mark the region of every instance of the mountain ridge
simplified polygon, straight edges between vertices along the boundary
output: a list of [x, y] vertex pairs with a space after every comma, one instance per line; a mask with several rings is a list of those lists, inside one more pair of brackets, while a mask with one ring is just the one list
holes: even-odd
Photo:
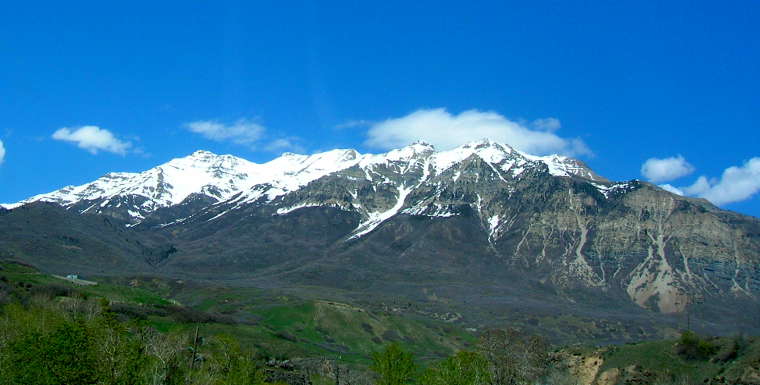
[[[200, 152], [167, 164], [201, 168], [204, 178], [194, 178], [194, 189], [173, 190], [172, 169], [147, 171], [151, 183], [123, 191], [142, 193], [66, 202], [34, 202], [0, 213], [0, 224], [7, 230], [0, 235], [0, 245], [25, 261], [65, 267], [54, 255], [65, 256], [72, 264], [86, 268], [88, 258], [129, 261], [131, 271], [271, 286], [335, 288], [376, 296], [395, 291], [424, 302], [430, 292], [446, 293], [449, 303], [478, 303], [478, 307], [505, 309], [573, 309], [573, 305], [604, 312], [610, 306], [676, 315], [694, 307], [695, 298], [709, 298], [709, 318], [727, 314], [738, 324], [754, 323], [739, 309], [756, 304], [760, 289], [760, 220], [721, 209], [704, 200], [680, 197], [644, 181], [610, 182], [579, 161], [561, 156], [534, 157], [486, 139], [446, 151], [436, 151], [430, 145], [418, 143], [382, 154], [361, 154], [354, 150], [335, 150], [313, 155], [286, 154], [269, 162], [269, 172], [230, 156]], [[72, 224], [71, 229], [46, 223], [45, 213], [56, 207], [54, 214]], [[107, 273], [122, 274], [115, 263], [101, 263]], [[98, 231], [97, 220], [111, 220], [108, 230]], [[205, 187], [208, 179], [220, 183], [217, 190]], [[27, 232], [34, 232], [34, 242], [27, 242]], [[168, 202], [180, 202], [160, 207], [158, 199]]]
[[[296, 191], [310, 182], [335, 172], [339, 172], [358, 165], [368, 173], [374, 165], [390, 162], [407, 162], [409, 166], [432, 159], [431, 163], [424, 165], [433, 169], [425, 172], [440, 173], [469, 156], [476, 155], [492, 163], [498, 163], [508, 156], [517, 154], [518, 167], [530, 162], [546, 164], [553, 175], [577, 176], [604, 183], [609, 182], [591, 170], [581, 161], [556, 154], [543, 157], [534, 156], [517, 151], [506, 145], [483, 139], [446, 151], [436, 151], [434, 147], [424, 142], [419, 142], [381, 154], [362, 154], [352, 149], [338, 149], [311, 155], [285, 153], [270, 161], [259, 164], [231, 155], [218, 155], [205, 150], [198, 150], [188, 156], [176, 159], [142, 172], [111, 172], [92, 182], [77, 186], [67, 186], [49, 193], [39, 194], [16, 203], [0, 205], [7, 210], [36, 201], [52, 202], [68, 208], [77, 208], [82, 213], [104, 213], [109, 208], [129, 207], [122, 219], [130, 218], [132, 225], [138, 224], [148, 215], [158, 209], [182, 204], [187, 199], [197, 193], [220, 204], [234, 197], [238, 201], [253, 202], [265, 195], [270, 201], [279, 196]], [[80, 202], [91, 202], [83, 208]], [[512, 171], [521, 172], [521, 168]]]

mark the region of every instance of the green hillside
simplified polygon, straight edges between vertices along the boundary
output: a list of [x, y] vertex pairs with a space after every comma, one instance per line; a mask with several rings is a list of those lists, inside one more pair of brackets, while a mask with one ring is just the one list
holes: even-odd
[[[13, 375], [0, 380], [0, 384], [27, 384], [27, 372], [53, 376], [47, 361], [35, 361], [36, 357], [45, 357], [47, 345], [63, 349], [91, 349], [92, 357], [86, 362], [63, 362], [62, 366], [85, 365], [88, 378], [96, 383], [108, 383], [99, 367], [109, 367], [116, 372], [133, 370], [145, 382], [122, 382], [168, 384], [170, 373], [183, 379], [176, 383], [263, 384], [265, 379], [295, 384], [308, 378], [315, 384], [327, 384], [343, 378], [343, 383], [368, 384], [383, 375], [376, 362], [397, 350], [410, 361], [409, 378], [422, 385], [450, 384], [457, 378], [464, 384], [495, 384], [496, 374], [520, 377], [515, 384], [760, 384], [760, 337], [704, 337], [684, 332], [680, 338], [608, 346], [551, 348], [542, 338], [530, 336], [530, 329], [491, 330], [476, 336], [456, 324], [405, 313], [366, 308], [332, 300], [297, 297], [281, 291], [211, 285], [204, 283], [148, 277], [118, 278], [80, 277], [76, 280], [45, 274], [27, 265], [8, 261], [0, 263], [0, 366]], [[163, 373], [160, 381], [148, 382], [146, 372]], [[134, 368], [112, 366], [115, 359], [134, 364]], [[75, 346], [64, 345], [61, 338], [82, 340]], [[120, 341], [113, 350], [102, 350], [109, 342]], [[557, 328], [564, 327], [557, 317]]]

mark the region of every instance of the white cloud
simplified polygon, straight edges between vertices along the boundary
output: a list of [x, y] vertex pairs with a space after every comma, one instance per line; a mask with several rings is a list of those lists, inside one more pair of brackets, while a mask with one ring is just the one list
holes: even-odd
[[590, 154], [591, 152], [580, 139], [568, 139], [557, 136], [553, 131], [558, 129], [560, 125], [559, 120], [552, 118], [542, 119], [533, 123], [534, 128], [512, 121], [497, 113], [474, 110], [468, 110], [456, 115], [451, 114], [443, 108], [421, 109], [399, 118], [393, 118], [371, 125], [366, 142], [368, 146], [383, 149], [398, 148], [419, 140], [430, 143], [441, 149], [448, 149], [456, 147], [464, 143], [485, 138], [508, 144], [520, 150], [534, 154], [562, 153], [570, 155]]
[[4, 161], [4, 159], [6, 152], [4, 145], [4, 144], [1, 139], [0, 142], [0, 163], [1, 165]]
[[718, 205], [741, 201], [745, 200], [760, 192], [760, 157], [756, 157], [749, 160], [743, 165], [739, 167], [733, 166], [724, 170], [720, 179], [713, 181], [709, 181], [704, 177], [700, 177], [695, 184], [688, 189], [696, 195], [704, 198]]
[[690, 186], [676, 187], [669, 184], [660, 185], [660, 187], [668, 191], [681, 195], [699, 197], [706, 199], [717, 205], [722, 205], [745, 200], [760, 192], [760, 157], [756, 157], [749, 160], [739, 167], [735, 166], [730, 167], [724, 170], [720, 179], [709, 179], [703, 175], [698, 178]]
[[99, 128], [98, 126], [82, 126], [75, 128], [61, 128], [53, 133], [52, 138], [56, 140], [71, 142], [76, 143], [78, 147], [86, 150], [93, 154], [97, 154], [99, 150], [125, 155], [132, 145], [129, 141], [122, 141], [117, 138], [108, 130]]
[[659, 187], [665, 190], [678, 195], [684, 196], [685, 194], [683, 190], [669, 184], [661, 184], [663, 185], [659, 185]]
[[710, 184], [705, 176], [700, 176], [693, 184], [689, 186], [683, 187], [681, 189], [684, 193], [693, 196], [698, 196], [706, 192], [710, 189]]
[[240, 119], [231, 124], [226, 124], [210, 120], [190, 122], [184, 125], [189, 131], [200, 134], [206, 138], [217, 141], [230, 141], [237, 144], [246, 145], [251, 145], [260, 139], [265, 131], [264, 127], [247, 119]]
[[669, 181], [688, 175], [694, 172], [694, 167], [690, 164], [680, 155], [661, 159], [659, 158], [651, 158], [645, 161], [641, 168], [642, 175], [654, 183]]

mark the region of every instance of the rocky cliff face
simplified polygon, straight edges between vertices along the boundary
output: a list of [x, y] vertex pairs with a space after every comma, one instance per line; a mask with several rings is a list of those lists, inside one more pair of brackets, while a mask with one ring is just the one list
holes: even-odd
[[[643, 182], [610, 183], [584, 168], [563, 174], [499, 144], [484, 142], [461, 147], [459, 157], [449, 164], [430, 149], [420, 146], [405, 150], [405, 155], [381, 162], [358, 164], [316, 180], [299, 190], [248, 210], [271, 210], [274, 216], [288, 216], [310, 207], [328, 207], [354, 215], [359, 222], [335, 243], [372, 243], [374, 239], [363, 239], [383, 225], [393, 226], [404, 217], [419, 217], [444, 222], [457, 217], [473, 219], [467, 223], [483, 236], [467, 239], [468, 243], [482, 242], [478, 250], [482, 261], [494, 261], [511, 271], [519, 271], [566, 292], [581, 287], [612, 295], [622, 294], [639, 306], [665, 313], [680, 312], [696, 298], [729, 296], [753, 299], [758, 290], [758, 259], [760, 255], [760, 223], [756, 219], [720, 210], [704, 200], [684, 198]], [[394, 238], [398, 239], [416, 231], [413, 225], [395, 231]], [[234, 209], [231, 204], [215, 206], [211, 211], [217, 216]], [[418, 255], [438, 248], [432, 241]], [[460, 226], [461, 222], [450, 221], [452, 226]], [[450, 250], [439, 250], [444, 254], [454, 252]]]
[[[55, 202], [76, 215], [94, 214], [122, 220], [136, 239], [160, 237], [174, 252], [153, 254], [145, 270], [212, 278], [261, 279], [266, 276], [279, 282], [367, 289], [412, 286], [424, 280], [441, 286], [454, 281], [468, 288], [459, 291], [477, 293], [481, 284], [516, 293], [536, 284], [545, 289], [542, 301], [562, 300], [595, 303], [601, 298], [663, 313], [679, 313], [695, 302], [753, 303], [760, 289], [760, 220], [719, 209], [706, 201], [681, 197], [642, 181], [611, 182], [594, 173], [582, 162], [561, 156], [535, 157], [487, 140], [441, 152], [422, 142], [381, 155], [363, 155], [350, 149], [305, 156], [289, 154], [262, 165], [202, 152], [140, 174], [112, 174], [88, 185], [68, 188], [28, 200]], [[3, 246], [15, 242], [5, 237]]]

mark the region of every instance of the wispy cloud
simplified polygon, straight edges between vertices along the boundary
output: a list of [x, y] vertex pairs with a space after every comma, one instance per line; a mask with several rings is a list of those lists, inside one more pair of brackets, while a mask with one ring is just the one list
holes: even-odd
[[591, 152], [582, 140], [563, 138], [554, 133], [561, 125], [559, 120], [553, 118], [541, 119], [528, 125], [513, 121], [495, 112], [469, 110], [453, 115], [443, 108], [435, 109], [421, 109], [399, 118], [393, 118], [371, 125], [368, 131], [368, 137], [365, 143], [369, 146], [382, 149], [397, 148], [419, 140], [426, 141], [441, 149], [450, 149], [470, 141], [486, 138], [505, 143], [525, 152], [539, 155], [551, 153], [559, 153], [571, 155], [591, 154]]
[[300, 139], [292, 136], [276, 138], [276, 136], [267, 133], [267, 128], [251, 119], [242, 118], [230, 123], [227, 123], [216, 120], [202, 120], [190, 122], [182, 125], [189, 131], [200, 135], [207, 139], [222, 142], [228, 142], [246, 146], [254, 150], [260, 150], [272, 152], [282, 152], [286, 151], [301, 152], [305, 152], [304, 147], [298, 143]]
[[653, 183], [659, 183], [674, 180], [690, 174], [694, 172], [694, 168], [683, 156], [679, 155], [678, 156], [665, 158], [651, 158], [645, 161], [641, 168], [641, 174]]
[[338, 129], [354, 128], [359, 127], [368, 127], [375, 123], [375, 122], [367, 120], [352, 120], [336, 125], [335, 128]]
[[185, 126], [189, 131], [199, 134], [208, 139], [216, 141], [227, 141], [238, 144], [251, 146], [261, 138], [265, 131], [265, 127], [248, 119], [240, 119], [230, 124], [227, 124], [213, 120], [206, 120], [196, 121], [185, 124]]
[[299, 153], [304, 153], [305, 151], [304, 147], [297, 143], [297, 138], [280, 138], [270, 141], [265, 147], [266, 150], [275, 153], [287, 151]]
[[80, 126], [82, 127], [69, 128], [65, 127], [58, 130], [53, 133], [52, 138], [56, 140], [74, 143], [79, 147], [93, 154], [97, 154], [99, 151], [103, 151], [123, 155], [127, 153], [132, 146], [131, 142], [119, 140], [114, 134], [107, 130], [96, 126]]
[[543, 131], [554, 132], [561, 128], [561, 123], [559, 119], [551, 117], [545, 118], [538, 119], [532, 122], [531, 125], [535, 129]]
[[4, 161], [4, 159], [6, 152], [4, 144], [2, 140], [0, 140], [0, 166]]

